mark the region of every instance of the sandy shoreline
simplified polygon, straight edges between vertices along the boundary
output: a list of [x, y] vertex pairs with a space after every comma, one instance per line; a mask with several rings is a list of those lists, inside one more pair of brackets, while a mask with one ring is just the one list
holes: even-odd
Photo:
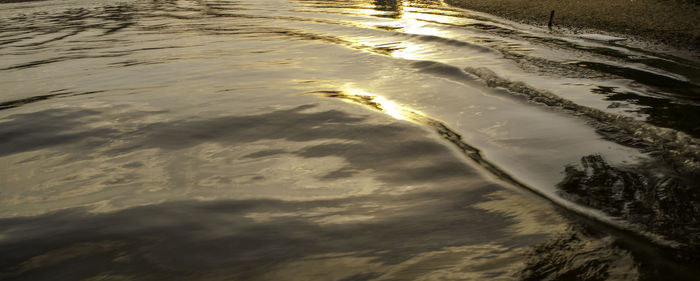
[[532, 24], [546, 26], [551, 10], [555, 10], [554, 27], [563, 27], [575, 29], [593, 29], [642, 37], [653, 41], [678, 47], [684, 47], [697, 50], [700, 45], [700, 2], [693, 0], [589, 0], [582, 1], [564, 0], [545, 0], [535, 1], [513, 0], [445, 0], [446, 3], [454, 6], [492, 14], [516, 21]]
[[[554, 23], [554, 28], [568, 28], [576, 30], [584, 29], [592, 29], [635, 36], [676, 47], [682, 47], [697, 51], [700, 45], [700, 0], [544, 0], [536, 1], [514, 0], [443, 0], [448, 4], [454, 6], [492, 14], [511, 20], [537, 25], [546, 26], [549, 19], [550, 11], [555, 10]], [[37, 2], [46, 0], [0, 0], [0, 3]]]

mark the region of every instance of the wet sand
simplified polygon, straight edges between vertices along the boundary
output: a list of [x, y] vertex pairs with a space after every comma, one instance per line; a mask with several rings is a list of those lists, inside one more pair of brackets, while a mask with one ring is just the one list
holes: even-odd
[[567, 1], [553, 0], [533, 1], [511, 0], [446, 0], [445, 2], [454, 6], [480, 11], [531, 24], [546, 26], [549, 19], [550, 11], [555, 10], [554, 22], [554, 28], [561, 27], [571, 28], [575, 30], [592, 29], [637, 36], [673, 46], [695, 49], [700, 45], [700, 21], [697, 20], [699, 13], [697, 1], [689, 1], [675, 0], [671, 1], [649, 0], [615, 0]]

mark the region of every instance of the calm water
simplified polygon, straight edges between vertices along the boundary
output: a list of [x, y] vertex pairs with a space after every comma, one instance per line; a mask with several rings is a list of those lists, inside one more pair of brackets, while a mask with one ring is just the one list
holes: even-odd
[[700, 262], [700, 148], [700, 61], [691, 53], [653, 51], [643, 42], [608, 43], [587, 41], [570, 32], [553, 32], [447, 6], [434, 0], [378, 1], [349, 0], [112, 1], [68, 0], [0, 5], [0, 280], [682, 280], [700, 277], [694, 265]]

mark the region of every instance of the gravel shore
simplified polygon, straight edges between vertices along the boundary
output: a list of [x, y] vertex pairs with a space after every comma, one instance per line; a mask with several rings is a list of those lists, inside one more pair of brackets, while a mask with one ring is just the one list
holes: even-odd
[[511, 20], [540, 25], [547, 25], [551, 11], [555, 10], [554, 27], [565, 27], [575, 29], [593, 29], [642, 37], [657, 42], [679, 47], [685, 47], [697, 50], [700, 43], [700, 0], [545, 0], [532, 1], [520, 0], [444, 0], [448, 4], [459, 7], [488, 13], [503, 17]]

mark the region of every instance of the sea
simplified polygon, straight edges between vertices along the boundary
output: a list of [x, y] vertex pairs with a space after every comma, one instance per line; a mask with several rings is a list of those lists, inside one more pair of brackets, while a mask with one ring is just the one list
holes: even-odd
[[690, 280], [700, 277], [700, 55], [693, 52], [633, 38], [609, 40], [623, 35], [542, 25], [530, 25], [454, 7], [437, 0], [53, 0], [0, 4], [0, 280]]

